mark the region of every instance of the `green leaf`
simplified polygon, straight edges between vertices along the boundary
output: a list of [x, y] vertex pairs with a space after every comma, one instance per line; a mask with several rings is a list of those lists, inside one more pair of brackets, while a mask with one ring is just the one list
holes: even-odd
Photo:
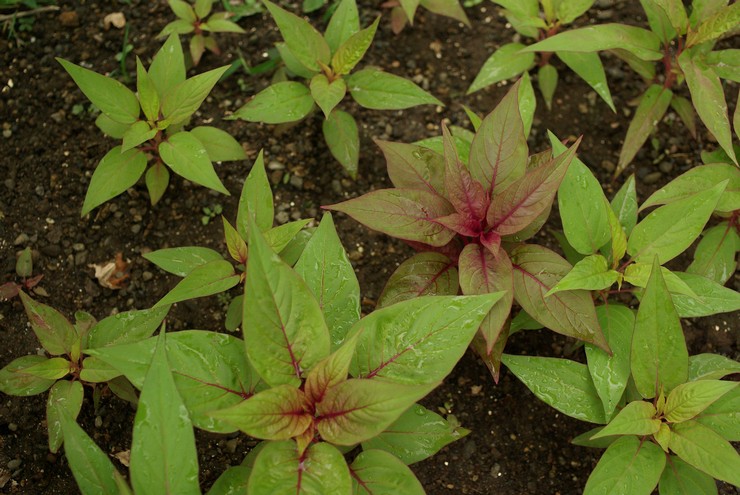
[[551, 110], [552, 106], [552, 101], [558, 82], [558, 73], [554, 66], [547, 64], [538, 68], [538, 73], [537, 75], [539, 88], [548, 109]]
[[620, 223], [624, 228], [625, 234], [629, 237], [638, 220], [638, 207], [636, 193], [636, 183], [634, 174], [629, 176], [625, 182], [611, 201], [611, 208], [618, 218]]
[[332, 210], [344, 212], [359, 222], [373, 229], [401, 239], [420, 242], [433, 246], [444, 246], [455, 236], [455, 232], [437, 222], [438, 218], [454, 213], [454, 208], [447, 200], [436, 194], [427, 191], [397, 188], [376, 190], [354, 199], [325, 207]]
[[375, 311], [358, 322], [349, 334], [363, 327], [363, 333], [359, 338], [351, 370], [351, 375], [367, 379], [374, 378], [405, 384], [425, 385], [439, 382], [449, 373], [464, 353], [482, 321], [495, 302], [502, 296], [501, 292], [476, 296], [426, 296], [404, 301]]
[[625, 436], [612, 443], [601, 458], [588, 479], [583, 495], [605, 495], [615, 493], [635, 495], [649, 495], [657, 485], [666, 462], [664, 453], [660, 447], [648, 441], [642, 441], [633, 436]]
[[696, 139], [697, 135], [696, 115], [691, 101], [686, 98], [674, 94], [672, 98], [670, 106], [679, 116], [693, 137]]
[[398, 143], [376, 140], [377, 144], [383, 153], [387, 163], [387, 169], [390, 180], [396, 188], [420, 189], [444, 196], [444, 176], [445, 164], [443, 156], [425, 147], [412, 144]]
[[354, 34], [360, 31], [359, 14], [355, 0], [341, 0], [329, 22], [325, 32], [324, 37], [332, 52], [333, 53]]
[[143, 257], [165, 271], [181, 277], [185, 277], [194, 269], [209, 262], [223, 260], [223, 256], [216, 251], [209, 248], [194, 246], [190, 247], [167, 248], [142, 254]]
[[729, 181], [716, 206], [715, 211], [729, 213], [740, 208], [740, 170], [734, 165], [722, 163], [696, 166], [673, 180], [665, 186], [652, 194], [639, 209], [643, 210], [656, 205], [669, 204], [688, 197], [711, 188], [727, 180]]
[[604, 429], [604, 426], [599, 426], [588, 431], [573, 438], [570, 442], [575, 445], [586, 447], [603, 449], [607, 448], [618, 439], [621, 437], [619, 436], [614, 436], [592, 439], [592, 437]]
[[165, 95], [169, 94], [178, 85], [186, 80], [186, 73], [183, 53], [179, 38], [176, 34], [171, 34], [160, 49], [155, 55], [149, 69], [149, 75], [155, 85], [161, 101]]
[[40, 394], [50, 388], [57, 381], [54, 379], [43, 378], [26, 373], [25, 369], [35, 366], [48, 360], [48, 359], [42, 356], [34, 355], [28, 355], [13, 360], [0, 371], [0, 391], [6, 394], [16, 396], [27, 396]]
[[98, 358], [93, 356], [88, 356], [82, 360], [82, 369], [80, 370], [79, 379], [85, 382], [98, 383], [107, 382], [122, 375], [122, 373], [109, 364]]
[[395, 495], [399, 494], [410, 495], [425, 495], [424, 489], [413, 473], [403, 462], [393, 455], [382, 450], [372, 449], [360, 453], [355, 459], [350, 467], [353, 480], [353, 493], [357, 495]]
[[703, 19], [696, 29], [689, 32], [686, 41], [686, 48], [710, 41], [718, 38], [733, 31], [740, 22], [740, 5], [733, 3], [732, 4], [716, 11], [714, 14], [707, 18]]
[[681, 325], [660, 269], [656, 255], [648, 284], [638, 310], [632, 343], [631, 364], [632, 375], [639, 392], [644, 398], [652, 398], [663, 392], [668, 392], [688, 379], [688, 353]]
[[[724, 150], [736, 165], [739, 165], [732, 144], [732, 134], [724, 92], [720, 79], [713, 71], [700, 62], [693, 59], [687, 50], [677, 58], [686, 80], [694, 106], [700, 118]], [[735, 25], [740, 24], [740, 6], [736, 6], [737, 18]]]
[[163, 97], [162, 102], [162, 112], [163, 118], [169, 121], [170, 125], [175, 125], [188, 121], [190, 118], [200, 106], [217, 82], [228, 68], [228, 66], [224, 66], [198, 75], [184, 81], [173, 87], [170, 92]]
[[740, 363], [719, 354], [704, 353], [695, 355], [689, 357], [689, 380], [718, 380], [730, 374], [740, 373]]
[[678, 385], [667, 397], [664, 413], [667, 421], [673, 423], [680, 423], [694, 418], [722, 396], [736, 388], [739, 383], [718, 380], [704, 379], [703, 380], [693, 381]]
[[341, 78], [335, 80], [330, 83], [325, 74], [317, 74], [310, 80], [310, 89], [311, 95], [323, 112], [327, 120], [336, 106], [344, 97], [346, 93], [346, 82]]
[[724, 287], [713, 281], [704, 277], [687, 273], [675, 272], [700, 298], [696, 298], [674, 293], [673, 298], [678, 314], [681, 318], [699, 317], [740, 310], [740, 293], [731, 289]]
[[64, 377], [72, 371], [72, 363], [65, 358], [59, 357], [53, 357], [28, 367], [23, 370], [23, 372], [40, 378], [56, 380]]
[[503, 45], [497, 50], [486, 60], [466, 93], [470, 94], [501, 81], [511, 79], [528, 70], [534, 64], [534, 53], [523, 54], [519, 52], [526, 46], [520, 43], [508, 43]]
[[252, 471], [251, 467], [239, 465], [229, 467], [221, 474], [208, 491], [206, 495], [247, 495], [248, 481]]
[[[181, 19], [178, 19], [167, 24], [157, 36], [157, 38], [163, 38], [172, 35], [187, 34], [192, 33], [195, 29], [193, 24]], [[195, 36], [192, 38], [195, 39]]]
[[189, 131], [192, 135], [198, 139], [206, 150], [209, 158], [213, 162], [240, 160], [247, 158], [246, 153], [239, 142], [226, 132], [217, 128], [209, 126], [198, 126]]
[[628, 404], [599, 432], [591, 438], [600, 438], [615, 435], [634, 435], [641, 436], [652, 435], [660, 430], [661, 420], [656, 418], [657, 414], [655, 407], [652, 403], [643, 401], [636, 401]]
[[[660, 47], [660, 40], [653, 32], [638, 27], [614, 23], [608, 23], [565, 31], [524, 48], [522, 52], [544, 52], [551, 51], [594, 52], [615, 49], [623, 49], [646, 61], [659, 60], [663, 57]], [[582, 41], [588, 39], [588, 44]]]
[[[646, 288], [653, 266], [647, 263], [633, 263], [628, 265], [624, 271], [624, 280], [636, 287]], [[660, 268], [668, 290], [672, 294], [681, 294], [697, 298], [697, 294], [677, 275], [665, 267]]]
[[318, 228], [307, 244], [295, 268], [296, 273], [305, 281], [309, 289], [317, 299], [329, 329], [331, 349], [335, 350], [344, 340], [349, 330], [360, 318], [360, 288], [352, 266], [336, 232], [331, 214], [327, 213], [322, 219]]
[[131, 124], [138, 119], [140, 112], [139, 101], [134, 93], [118, 81], [72, 63], [60, 58], [56, 58], [91, 102], [112, 120], [124, 124]]
[[706, 65], [718, 76], [722, 79], [730, 80], [736, 82], [740, 82], [740, 49], [728, 49], [724, 50], [718, 50], [712, 51], [706, 54], [703, 59]]
[[253, 122], [262, 122], [270, 124], [276, 124], [299, 121], [308, 115], [315, 103], [308, 87], [300, 82], [290, 81], [285, 81], [273, 84], [260, 92], [234, 113], [232, 117]]
[[377, 308], [383, 308], [405, 300], [427, 295], [450, 296], [457, 295], [459, 290], [458, 273], [454, 263], [446, 256], [439, 253], [429, 252], [421, 252], [404, 261], [393, 273], [386, 284], [377, 302]]
[[136, 59], [137, 67], [137, 92], [140, 105], [148, 121], [155, 122], [159, 119], [160, 103], [160, 99], [154, 82], [147, 72], [138, 56]]
[[286, 384], [300, 386], [302, 370], [307, 370], [329, 354], [330, 344], [329, 332], [319, 305], [305, 282], [271, 250], [256, 226], [249, 224], [249, 241], [250, 253], [247, 266], [243, 320], [243, 328], [249, 360], [261, 377], [271, 386]]
[[158, 129], [152, 129], [147, 122], [139, 120], [130, 126], [123, 135], [123, 142], [121, 148], [121, 154], [140, 145], [145, 142], [153, 138], [159, 132]]
[[187, 2], [183, 0], [167, 0], [169, 5], [177, 17], [186, 21], [192, 23], [196, 22], [197, 18], [192, 6]]
[[248, 252], [246, 241], [241, 236], [231, 224], [222, 215], [222, 220], [224, 231], [225, 240], [227, 245], [227, 249], [232, 259], [238, 263], [246, 263]]
[[260, 231], [264, 232], [272, 227], [274, 215], [273, 199], [269, 181], [267, 177], [264, 164], [263, 151], [260, 150], [241, 191], [237, 213], [236, 228], [242, 238], [247, 239], [248, 235], [248, 225], [253, 217]]
[[[237, 24], [227, 19], [215, 18], [218, 14], [216, 14], [210, 18], [207, 23], [202, 23], [200, 28], [207, 32], [221, 33], [226, 32], [244, 34], [246, 31]], [[205, 37], [206, 48], [211, 49], [213, 48], [209, 45], [209, 41], [215, 44], [214, 37]]]
[[726, 394], [704, 410], [695, 420], [700, 423], [710, 428], [727, 440], [736, 442], [740, 440], [740, 390], [737, 388]]
[[88, 214], [91, 210], [134, 186], [146, 168], [147, 160], [146, 154], [136, 149], [132, 149], [122, 153], [121, 146], [116, 146], [103, 157], [96, 168], [89, 184], [82, 209], [81, 216]]
[[618, 272], [608, 269], [607, 260], [602, 256], [597, 254], [585, 257], [580, 261], [551, 289], [545, 295], [545, 297], [564, 290], [584, 289], [589, 290], [602, 290], [610, 287], [618, 280], [619, 276]]
[[709, 189], [661, 207], [651, 213], [635, 227], [629, 236], [627, 250], [634, 261], [650, 262], [657, 254], [660, 264], [666, 263], [686, 250], [700, 234], [704, 226], [714, 210], [727, 184], [727, 180]]
[[211, 12], [213, 4], [215, 0], [195, 0], [194, 11], [198, 18], [203, 19], [207, 17]]
[[304, 66], [312, 71], [317, 72], [321, 70], [319, 62], [325, 65], [329, 65], [331, 53], [330, 47], [319, 32], [305, 20], [279, 7], [268, 0], [264, 3], [277, 24], [282, 36], [291, 52]]
[[313, 419], [309, 411], [310, 405], [303, 391], [289, 385], [280, 385], [258, 393], [250, 398], [226, 409], [218, 410], [209, 414], [213, 418], [233, 426], [245, 433], [255, 438], [269, 440], [286, 440], [301, 435], [312, 423]]
[[[528, 137], [530, 133], [536, 108], [536, 99], [529, 74], [528, 72], [524, 72], [520, 80], [518, 95], [518, 103], [524, 130], [525, 136]], [[476, 131], [480, 123], [476, 126]]]
[[78, 381], [72, 381], [60, 380], [55, 383], [50, 390], [47, 402], [46, 411], [46, 417], [48, 432], [48, 440], [49, 448], [52, 453], [57, 453], [64, 440], [62, 426], [61, 409], [65, 412], [72, 421], [76, 419], [81, 409], [84, 393], [82, 384]]
[[357, 174], [359, 158], [359, 148], [360, 144], [358, 128], [354, 118], [350, 114], [335, 108], [322, 124], [322, 129], [324, 136], [326, 142], [332, 155], [338, 161], [352, 178], [356, 178]]
[[635, 318], [634, 311], [622, 305], [610, 303], [596, 308], [597, 316], [606, 340], [612, 351], [611, 355], [592, 344], [586, 344], [585, 349], [589, 371], [595, 388], [602, 402], [606, 419], [611, 417], [624, 393], [630, 376], [630, 352]]
[[737, 267], [736, 254], [740, 249], [740, 237], [735, 229], [726, 222], [724, 222], [705, 231], [701, 240], [697, 246], [692, 264], [687, 268], [687, 272], [711, 279], [721, 285], [725, 284], [733, 275]]
[[160, 162], [156, 162], [146, 171], [145, 178], [145, 183], [150, 196], [150, 201], [152, 205], [157, 204], [163, 195], [169, 183], [170, 177], [168, 169]]
[[312, 219], [305, 219], [286, 223], [265, 231], [264, 234], [265, 238], [271, 250], [280, 253], [293, 240]]
[[325, 494], [350, 495], [352, 483], [349, 470], [342, 454], [336, 447], [324, 442], [314, 443], [301, 455], [294, 441], [268, 442], [257, 456], [248, 484], [248, 494], [253, 495], [318, 495]]
[[570, 23], [588, 11], [589, 7], [590, 9], [594, 2], [593, 0], [572, 0], [568, 1], [562, 1], [557, 4], [557, 18], [562, 24], [566, 24]]
[[59, 312], [55, 309], [49, 306], [36, 301], [20, 290], [19, 295], [32, 328], [39, 341], [46, 351], [53, 356], [69, 354], [75, 344], [79, 340], [77, 334], [72, 324]]
[[120, 494], [117, 478], [120, 482], [125, 483], [113, 465], [110, 459], [72, 418], [64, 408], [59, 408], [59, 421], [65, 442], [65, 455], [82, 495], [115, 494]]
[[673, 426], [670, 444], [670, 449], [682, 459], [694, 467], [720, 480], [729, 482], [736, 486], [740, 486], [740, 456], [732, 445], [711, 429], [695, 421], [687, 421]]
[[539, 19], [539, 5], [537, 0], [495, 0], [495, 3], [505, 8], [503, 13], [512, 26], [518, 33], [531, 38], [536, 38], [538, 34], [538, 28], [542, 28], [546, 27], [544, 19]]
[[182, 301], [211, 295], [226, 291], [239, 283], [241, 275], [235, 274], [234, 268], [230, 262], [221, 259], [208, 262], [195, 268], [182, 279], [175, 287], [156, 303], [155, 307], [160, 307]]
[[[285, 43], [276, 43], [275, 46], [288, 72], [299, 77], [310, 80], [316, 73], [316, 72], [305, 67], [293, 54]], [[286, 76], [277, 71], [272, 79], [272, 83], [275, 83], [286, 80]]]
[[[659, 36], [663, 45], [667, 45], [677, 37], [677, 33], [669, 18], [665, 9], [659, 4], [660, 0], [640, 0], [641, 5], [646, 14], [649, 26], [653, 33]], [[685, 33], [686, 26], [683, 28]]]
[[404, 411], [436, 387], [438, 383], [423, 385], [404, 385], [382, 380], [360, 379], [348, 379], [328, 389], [321, 401], [316, 404], [315, 424], [322, 439], [333, 444], [350, 446], [367, 440], [374, 437], [383, 431], [399, 418]]
[[692, 0], [691, 5], [691, 11], [689, 19], [692, 28], [695, 28], [700, 23], [712, 16], [722, 9], [727, 5], [729, 0]]
[[619, 175], [632, 161], [639, 150], [662, 119], [672, 100], [673, 94], [671, 90], [656, 84], [652, 84], [641, 97], [638, 107], [629, 125], [621, 151], [615, 175]]
[[396, 421], [384, 431], [375, 437], [363, 442], [362, 446], [363, 450], [378, 449], [391, 453], [407, 465], [423, 460], [435, 454], [446, 445], [467, 435], [469, 431], [446, 419], [418, 404], [415, 404]]
[[603, 407], [592, 381], [586, 365], [569, 360], [552, 358], [503, 354], [502, 359], [503, 364], [541, 400], [566, 415], [584, 421], [600, 424], [605, 424], [605, 420]]
[[600, 328], [591, 296], [589, 292], [581, 290], [563, 292], [545, 298], [545, 294], [557, 284], [571, 269], [571, 265], [555, 253], [546, 248], [536, 245], [520, 245], [510, 253], [514, 269], [514, 294], [516, 300], [528, 314], [553, 331], [595, 344], [605, 350], [609, 349]]
[[151, 363], [147, 372], [135, 417], [131, 450], [130, 466], [132, 486], [137, 493], [146, 494], [200, 494], [198, 479], [198, 462], [192, 423], [178, 392], [168, 364], [165, 346], [165, 334], [163, 330], [159, 336]]
[[680, 0], [654, 0], [657, 5], [664, 11], [670, 21], [670, 23], [679, 35], [685, 35], [688, 27], [689, 27], [689, 22], [686, 11], [683, 4]]
[[336, 49], [331, 61], [331, 66], [335, 74], [342, 75], [349, 74], [350, 72], [364, 56], [367, 50], [370, 46], [375, 35], [380, 19], [378, 16], [375, 21], [367, 28], [353, 34]]
[[376, 68], [366, 68], [349, 75], [346, 79], [350, 93], [357, 103], [366, 108], [377, 110], [400, 110], [424, 104], [432, 104], [444, 106], [442, 102], [409, 80], [383, 71]]
[[717, 486], [714, 478], [701, 471], [696, 469], [676, 456], [670, 456], [660, 479], [659, 486], [659, 492], [663, 495], [718, 495]]
[[[603, 65], [597, 53], [560, 51], [556, 54], [565, 64], [591, 87], [607, 104], [615, 113], [616, 111], [609, 89]], [[562, 2], [561, 5], [569, 4], [571, 2]]]
[[122, 139], [125, 132], [130, 126], [132, 124], [121, 124], [111, 119], [103, 113], [100, 113], [95, 121], [95, 125], [106, 135], [115, 139]]
[[206, 150], [197, 138], [188, 132], [182, 131], [168, 137], [168, 139], [159, 145], [159, 152], [162, 159], [175, 173], [191, 181], [222, 193], [226, 195], [230, 195], [229, 191], [225, 188], [216, 173]]

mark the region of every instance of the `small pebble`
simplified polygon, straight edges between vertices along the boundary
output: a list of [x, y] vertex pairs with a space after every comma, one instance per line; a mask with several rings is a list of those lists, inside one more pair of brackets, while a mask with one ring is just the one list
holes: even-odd
[[18, 430], [18, 425], [14, 423], [10, 423], [9, 422], [8, 427], [9, 430], [14, 432]]
[[670, 173], [673, 169], [673, 163], [666, 161], [664, 161], [659, 164], [659, 167], [660, 171], [666, 174]]
[[656, 171], [648, 174], [642, 179], [643, 183], [649, 185], [653, 184], [659, 181], [662, 176], [662, 174], [660, 171]]
[[102, 427], [103, 423], [102, 417], [100, 416], [96, 416], [95, 419], [94, 424], [96, 428], [98, 428]]
[[148, 271], [144, 271], [142, 274], [142, 278], [145, 282], [150, 280], [153, 278], [153, 274], [152, 273]]
[[285, 169], [285, 165], [277, 161], [272, 161], [268, 163], [268, 169], [271, 170], [281, 170]]
[[22, 461], [19, 459], [13, 459], [7, 463], [7, 468], [11, 470], [14, 470], [21, 466]]
[[23, 233], [20, 233], [14, 241], [14, 245], [19, 246], [17, 245], [22, 245], [28, 242], [29, 238], [27, 234]]
[[602, 168], [606, 171], [610, 173], [612, 173], [616, 168], [616, 166], [612, 161], [608, 160], [604, 160], [601, 164]]
[[72, 245], [72, 249], [77, 252], [80, 252], [85, 250], [85, 245], [82, 243], [75, 243]]

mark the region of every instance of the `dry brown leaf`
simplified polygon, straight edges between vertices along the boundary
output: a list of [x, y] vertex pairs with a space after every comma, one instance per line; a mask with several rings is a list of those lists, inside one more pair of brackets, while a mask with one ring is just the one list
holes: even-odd
[[126, 24], [126, 18], [122, 12], [115, 12], [105, 16], [103, 21], [105, 30], [110, 30], [111, 25], [119, 29], [123, 28]]
[[90, 264], [87, 266], [95, 269], [95, 276], [101, 286], [111, 289], [116, 290], [123, 288], [125, 280], [129, 279], [128, 268], [128, 262], [124, 261], [122, 257], [122, 253], [116, 253], [115, 260], [107, 263], [95, 264]]

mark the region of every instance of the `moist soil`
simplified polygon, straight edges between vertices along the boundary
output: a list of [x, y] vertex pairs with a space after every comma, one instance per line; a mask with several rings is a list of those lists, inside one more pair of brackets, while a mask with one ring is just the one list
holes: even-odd
[[[174, 176], [162, 202], [152, 208], [143, 182], [81, 219], [79, 211], [96, 162], [115, 144], [96, 129], [87, 101], [53, 57], [61, 57], [119, 78], [123, 30], [103, 25], [106, 14], [124, 13], [133, 50], [123, 64], [133, 74], [136, 55], [147, 64], [160, 45], [154, 36], [174, 17], [164, 1], [58, 1], [59, 10], [41, 13], [14, 39], [5, 32], [0, 43], [0, 180], [0, 283], [14, 279], [15, 253], [29, 245], [33, 249], [34, 273], [45, 275], [32, 295], [71, 318], [76, 310], [88, 311], [99, 319], [115, 312], [150, 307], [178, 281], [141, 258], [142, 253], [168, 247], [198, 245], [226, 252], [219, 218], [205, 222], [203, 209], [220, 206], [228, 219], [235, 216], [238, 193], [258, 150], [263, 149], [275, 196], [277, 224], [300, 218], [320, 218], [320, 206], [389, 186], [384, 161], [372, 139], [410, 142], [440, 134], [440, 121], [470, 127], [462, 103], [483, 114], [491, 110], [507, 89], [504, 84], [465, 97], [465, 91], [483, 62], [499, 46], [516, 38], [493, 4], [486, 2], [468, 9], [473, 28], [420, 10], [414, 25], [395, 37], [380, 2], [360, 5], [363, 26], [382, 14], [384, 18], [365, 62], [412, 79], [441, 99], [447, 107], [425, 106], [404, 111], [381, 112], [362, 109], [347, 99], [343, 104], [359, 121], [362, 148], [359, 179], [350, 181], [330, 155], [323, 140], [319, 114], [293, 126], [271, 126], [223, 119], [271, 81], [269, 73], [253, 77], [239, 71], [219, 84], [194, 118], [193, 126], [208, 123], [229, 131], [246, 147], [250, 160], [220, 164], [216, 169], [232, 196], [222, 196]], [[497, 385], [475, 355], [468, 352], [444, 384], [423, 401], [427, 407], [453, 415], [472, 433], [412, 468], [429, 494], [579, 494], [602, 451], [573, 446], [568, 442], [591, 426], [566, 417], [539, 401], [506, 370]], [[573, 73], [562, 71], [552, 112], [539, 100], [529, 149], [545, 150], [547, 128], [562, 138], [584, 134], [579, 156], [595, 171], [610, 197], [622, 181], [609, 182], [642, 82], [614, 57], [604, 57], [617, 113], [613, 113]], [[48, 452], [44, 396], [0, 398], [0, 493], [71, 494], [79, 493], [64, 455]], [[701, 146], [714, 147], [706, 133], [696, 141], [671, 113], [626, 172], [636, 174], [640, 199], [699, 162]], [[373, 232], [340, 214], [336, 216], [337, 229], [355, 267], [363, 294], [363, 313], [370, 313], [389, 275], [412, 251], [405, 244]], [[125, 474], [125, 455], [130, 447], [134, 409], [110, 393], [103, 393], [96, 408], [90, 389], [78, 421]], [[264, 61], [280, 35], [269, 17], [260, 14], [239, 20], [247, 35], [221, 35], [222, 56], [207, 54], [193, 74], [233, 62], [240, 53], [252, 67]], [[240, 434], [226, 436], [197, 432], [201, 487], [205, 491], [228, 466], [240, 463], [255, 442]], [[716, 352], [738, 359], [739, 314], [682, 321], [691, 353]], [[0, 367], [21, 356], [41, 352], [18, 298], [0, 303]], [[175, 305], [168, 318], [168, 329], [222, 329], [228, 298], [212, 297]], [[508, 352], [583, 359], [572, 340], [545, 330], [523, 332], [510, 339]], [[590, 19], [580, 21], [646, 24], [637, 1], [600, 0]], [[111, 262], [119, 252], [130, 263], [127, 283], [120, 291], [100, 287], [90, 265]], [[551, 232], [559, 228], [556, 211], [533, 242], [554, 246]], [[311, 16], [314, 24], [325, 25], [321, 11]], [[734, 487], [722, 485], [721, 494], [738, 493]], [[676, 260], [675, 268], [686, 268], [689, 258]], [[727, 284], [739, 290], [738, 275]], [[299, 4], [286, 5], [298, 13]]]

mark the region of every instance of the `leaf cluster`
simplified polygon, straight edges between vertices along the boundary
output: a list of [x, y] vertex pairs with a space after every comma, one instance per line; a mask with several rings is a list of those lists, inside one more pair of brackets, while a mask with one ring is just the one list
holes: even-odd
[[18, 253], [15, 266], [16, 275], [21, 279], [20, 283], [13, 281], [6, 282], [0, 285], [0, 301], [10, 299], [17, 296], [22, 289], [30, 290], [41, 282], [44, 276], [43, 274], [33, 275], [33, 263], [31, 247], [27, 247]]

